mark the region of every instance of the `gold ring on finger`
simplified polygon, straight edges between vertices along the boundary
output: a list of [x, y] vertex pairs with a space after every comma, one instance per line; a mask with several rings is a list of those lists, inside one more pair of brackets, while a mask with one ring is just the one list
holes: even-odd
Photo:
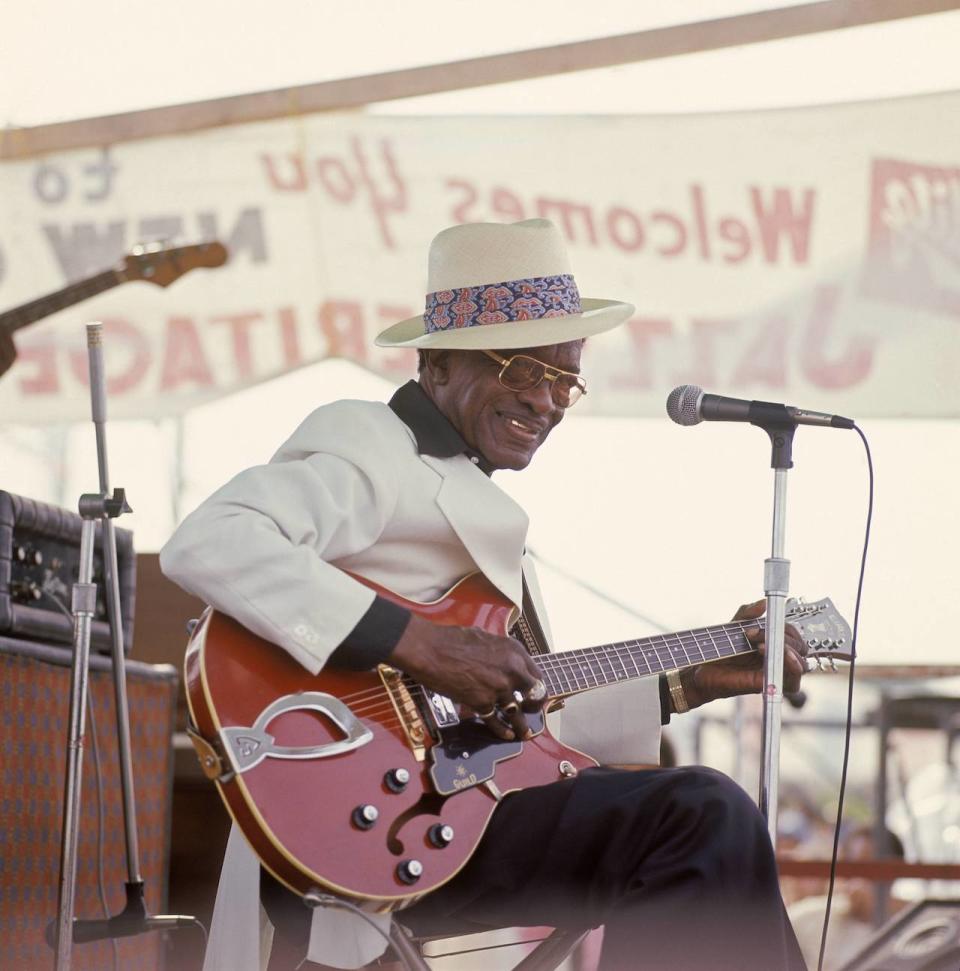
[[531, 687], [527, 690], [526, 698], [531, 701], [540, 701], [544, 699], [546, 695], [546, 687], [543, 681], [538, 678]]

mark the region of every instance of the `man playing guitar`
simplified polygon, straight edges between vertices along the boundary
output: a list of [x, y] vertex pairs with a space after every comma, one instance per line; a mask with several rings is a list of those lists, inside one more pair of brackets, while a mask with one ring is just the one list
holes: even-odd
[[[537, 639], [550, 640], [534, 574], [525, 550], [527, 515], [489, 478], [496, 469], [521, 470], [587, 387], [579, 368], [583, 340], [623, 323], [634, 309], [623, 302], [580, 298], [558, 231], [538, 218], [510, 225], [470, 224], [446, 229], [432, 241], [426, 313], [385, 330], [377, 343], [420, 351], [419, 379], [400, 388], [389, 404], [344, 401], [316, 409], [266, 465], [242, 472], [187, 517], [160, 555], [165, 574], [314, 675], [346, 671], [394, 671], [460, 708], [456, 715], [503, 744], [534, 746], [532, 721], [549, 697], [566, 696], [565, 706], [548, 717], [560, 741], [587, 752], [603, 766], [561, 769], [555, 781], [506, 782], [471, 778], [462, 763], [464, 797], [437, 783], [436, 806], [468, 797], [488, 802], [486, 830], [461, 868], [427, 893], [415, 896], [422, 869], [398, 867], [397, 896], [410, 884], [403, 923], [418, 933], [454, 934], [506, 925], [604, 927], [602, 971], [802, 971], [803, 962], [781, 900], [767, 825], [747, 793], [721, 773], [701, 767], [625, 771], [610, 766], [657, 762], [661, 722], [712, 699], [759, 691], [763, 685], [761, 603], [737, 611], [749, 650], [729, 659], [589, 691], [553, 690], [557, 654], [538, 658], [505, 630], [434, 622], [404, 604], [430, 605], [467, 575], [479, 572]], [[281, 883], [263, 871], [260, 896], [276, 932], [270, 971], [322, 964], [357, 968], [383, 952], [383, 941], [352, 915], [309, 910], [291, 889], [295, 881], [261, 854]], [[242, 837], [231, 836], [205, 969], [253, 970], [262, 966], [256, 897], [259, 863]], [[804, 668], [805, 642], [787, 627], [784, 690], [796, 691]], [[377, 812], [359, 805], [350, 833], [376, 826]], [[309, 808], [319, 822], [336, 797], [320, 790]], [[349, 785], [353, 753], [343, 754], [343, 788]], [[188, 681], [200, 685], [209, 675], [188, 667]], [[383, 892], [380, 911], [402, 906]], [[452, 828], [433, 845], [454, 840]]]

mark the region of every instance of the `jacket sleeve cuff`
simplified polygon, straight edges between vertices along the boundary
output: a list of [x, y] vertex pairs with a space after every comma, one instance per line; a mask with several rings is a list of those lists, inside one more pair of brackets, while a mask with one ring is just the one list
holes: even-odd
[[411, 616], [410, 611], [378, 595], [353, 629], [331, 654], [328, 663], [335, 667], [350, 670], [369, 670], [385, 662], [405, 631]]
[[669, 724], [671, 717], [671, 700], [668, 683], [666, 677], [661, 674], [658, 679], [659, 696], [660, 706], [660, 721], [661, 725], [665, 725]]

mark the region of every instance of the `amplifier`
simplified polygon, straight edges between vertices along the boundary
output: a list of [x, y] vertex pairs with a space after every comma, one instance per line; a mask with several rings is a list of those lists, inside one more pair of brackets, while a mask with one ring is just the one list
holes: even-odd
[[[46, 925], [57, 916], [61, 833], [69, 721], [71, 654], [61, 646], [0, 636], [0, 871], [0, 967], [6, 971], [52, 971], [55, 955], [45, 941]], [[79, 919], [98, 919], [121, 912], [125, 902], [126, 851], [111, 658], [90, 656], [88, 716], [82, 761], [75, 912]], [[126, 661], [131, 751], [135, 780], [139, 853], [148, 913], [167, 913], [167, 879], [171, 845], [173, 734], [178, 678], [174, 667]], [[72, 953], [71, 971], [164, 971], [166, 946], [161, 935], [155, 932], [115, 941], [76, 944]], [[186, 963], [169, 963], [169, 971], [182, 971]]]
[[[70, 615], [72, 586], [79, 574], [82, 518], [76, 513], [0, 490], [0, 633], [18, 638], [73, 645], [73, 623]], [[136, 567], [132, 531], [115, 528], [124, 650], [128, 655], [132, 647], [135, 600]], [[111, 649], [102, 548], [102, 524], [97, 523], [93, 578], [97, 586], [96, 616], [91, 625], [91, 649], [108, 654]]]

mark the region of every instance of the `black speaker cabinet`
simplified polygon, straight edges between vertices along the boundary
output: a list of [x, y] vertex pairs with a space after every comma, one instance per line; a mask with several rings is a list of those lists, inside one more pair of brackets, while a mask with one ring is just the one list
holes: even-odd
[[[51, 971], [56, 957], [44, 939], [45, 927], [57, 914], [62, 810], [69, 717], [70, 654], [58, 646], [0, 637], [0, 969], [12, 971]], [[124, 884], [127, 875], [111, 661], [92, 654], [90, 661], [88, 722], [83, 757], [75, 915], [79, 918], [100, 918], [118, 913], [125, 903]], [[174, 667], [128, 661], [126, 670], [140, 859], [148, 913], [165, 912], [170, 844], [174, 714], [178, 679]], [[167, 946], [158, 931], [117, 941], [117, 956], [110, 941], [74, 945], [72, 967], [77, 971], [163, 971]]]
[[928, 899], [919, 902], [902, 912], [879, 929], [857, 956], [843, 965], [840, 971], [958, 971], [960, 967], [960, 900]]
[[[82, 518], [75, 512], [0, 490], [0, 635], [73, 648], [73, 623], [70, 615], [72, 586], [79, 576]], [[125, 654], [132, 649], [135, 600], [136, 568], [132, 531], [116, 527], [117, 574]], [[102, 552], [101, 524], [97, 522], [93, 579], [97, 586], [95, 616], [91, 624], [91, 648], [102, 653], [111, 653], [111, 637], [108, 619], [106, 588], [107, 579]]]

